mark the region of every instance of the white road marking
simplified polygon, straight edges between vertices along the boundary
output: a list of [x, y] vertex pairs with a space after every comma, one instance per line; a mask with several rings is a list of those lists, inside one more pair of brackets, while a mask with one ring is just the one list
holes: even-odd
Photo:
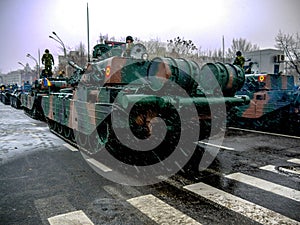
[[94, 224], [86, 215], [82, 210], [78, 210], [80, 211], [75, 211], [64, 214], [63, 214], [48, 218], [50, 225], [66, 225], [70, 224], [79, 225], [94, 225]]
[[225, 175], [225, 177], [231, 179], [262, 189], [293, 200], [296, 201], [300, 202], [300, 191], [283, 186], [270, 182], [265, 180], [240, 173], [233, 173], [235, 174]]
[[280, 167], [278, 168], [280, 169], [276, 170], [274, 165], [265, 165], [267, 166], [260, 167], [260, 169], [276, 173], [283, 174], [279, 172], [292, 173], [290, 174], [300, 175], [300, 172], [296, 170], [288, 169], [289, 168]]
[[228, 150], [232, 150], [230, 151], [236, 150], [234, 148], [222, 146], [223, 145], [217, 145], [210, 143], [201, 141], [197, 141], [199, 142], [196, 142], [196, 144], [202, 144], [214, 147], [223, 149]]
[[262, 224], [280, 224], [299, 225], [299, 222], [278, 213], [243, 199], [208, 185], [203, 183], [195, 183], [197, 184], [188, 185], [184, 187], [186, 189], [209, 200], [214, 202], [227, 208]]
[[273, 165], [268, 165], [258, 168], [260, 169], [272, 172], [277, 173], [279, 173], [279, 171], [275, 169], [275, 166]]
[[128, 202], [158, 224], [166, 224], [197, 225], [201, 225], [200, 223], [183, 213], [171, 206], [161, 200], [150, 194], [149, 195], [145, 195], [129, 199], [126, 201]]
[[279, 171], [284, 172], [282, 173], [287, 173], [291, 174], [300, 175], [300, 172], [296, 170], [286, 168], [282, 167], [279, 167]]
[[296, 136], [287, 135], [274, 133], [269, 132], [265, 132], [261, 131], [253, 130], [246, 129], [233, 127], [228, 127], [228, 129], [238, 130], [250, 132], [255, 133], [265, 134], [270, 135], [284, 137], [292, 138], [296, 139], [300, 139], [300, 137]]
[[289, 162], [295, 163], [296, 164], [300, 164], [300, 159], [294, 158], [295, 159], [286, 160]]
[[93, 165], [94, 166], [105, 172], [111, 172], [112, 170], [112, 169], [101, 163], [92, 158], [89, 158], [85, 160], [87, 161]]
[[71, 151], [75, 152], [79, 150], [78, 149], [67, 143], [64, 143], [66, 144], [62, 144]]

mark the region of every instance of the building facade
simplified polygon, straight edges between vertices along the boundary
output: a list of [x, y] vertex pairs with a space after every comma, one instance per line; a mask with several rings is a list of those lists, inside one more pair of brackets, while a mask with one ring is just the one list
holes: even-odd
[[251, 73], [267, 73], [271, 74], [286, 73], [285, 68], [285, 59], [284, 52], [280, 50], [274, 49], [262, 49], [264, 50], [260, 50], [248, 52], [243, 53], [246, 60], [245, 66], [245, 70], [247, 70], [251, 65]]

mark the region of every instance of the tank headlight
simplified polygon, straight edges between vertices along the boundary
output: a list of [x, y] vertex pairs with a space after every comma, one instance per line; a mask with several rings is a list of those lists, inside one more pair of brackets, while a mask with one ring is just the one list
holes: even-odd
[[262, 75], [258, 77], [258, 79], [260, 82], [264, 82], [265, 78], [266, 77]]

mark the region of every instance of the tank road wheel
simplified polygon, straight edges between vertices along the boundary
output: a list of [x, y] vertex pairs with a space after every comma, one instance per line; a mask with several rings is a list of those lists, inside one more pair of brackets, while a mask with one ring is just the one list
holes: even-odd
[[50, 130], [53, 130], [53, 126], [54, 122], [52, 120], [48, 119], [47, 118], [47, 123], [49, 127]]
[[[127, 164], [139, 166], [145, 166], [155, 164], [167, 158], [175, 150], [179, 140], [181, 131], [180, 117], [177, 111], [172, 105], [165, 108], [154, 104], [135, 104], [130, 111], [129, 120], [129, 125], [132, 132], [135, 137], [128, 136], [128, 128], [119, 128], [109, 127], [109, 140], [107, 149], [115, 158]], [[149, 146], [145, 146], [141, 141], [146, 141]], [[148, 148], [152, 146], [151, 150], [144, 151], [143, 149]], [[128, 140], [124, 145], [123, 140]], [[120, 140], [119, 134], [122, 136]]]
[[80, 132], [76, 131], [75, 132], [75, 139], [77, 143], [80, 147], [86, 148], [88, 141], [88, 136]]
[[59, 124], [57, 124], [57, 131], [59, 134], [63, 134], [63, 129], [64, 131], [63, 125]]
[[55, 121], [51, 120], [50, 121], [49, 125], [51, 130], [56, 131], [57, 129], [57, 125]]
[[70, 136], [70, 140], [74, 143], [76, 143], [75, 135], [73, 130], [70, 128], [69, 128], [71, 133]]
[[92, 154], [98, 151], [98, 147], [100, 147], [99, 141], [100, 143], [100, 141], [96, 131], [93, 132], [93, 133], [88, 136], [88, 151]]
[[71, 135], [71, 131], [72, 132], [70, 128], [66, 126], [63, 126], [63, 133], [64, 137], [70, 140]]

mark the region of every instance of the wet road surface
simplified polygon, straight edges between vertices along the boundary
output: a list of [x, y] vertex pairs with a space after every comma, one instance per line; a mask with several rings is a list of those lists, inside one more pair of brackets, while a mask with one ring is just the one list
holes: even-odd
[[[0, 224], [136, 224], [300, 224], [300, 176], [292, 171], [283, 171], [278, 169], [284, 166], [288, 168], [297, 168], [300, 164], [300, 138], [295, 138], [253, 133], [230, 129], [223, 143], [223, 147], [210, 167], [203, 171], [197, 172], [188, 169], [170, 178], [161, 177], [161, 182], [153, 185], [134, 187], [114, 183], [102, 177], [91, 168], [83, 158], [80, 152], [50, 132], [45, 123], [28, 117], [20, 110], [15, 109], [0, 103]], [[201, 143], [201, 147], [205, 147], [205, 143]]]

